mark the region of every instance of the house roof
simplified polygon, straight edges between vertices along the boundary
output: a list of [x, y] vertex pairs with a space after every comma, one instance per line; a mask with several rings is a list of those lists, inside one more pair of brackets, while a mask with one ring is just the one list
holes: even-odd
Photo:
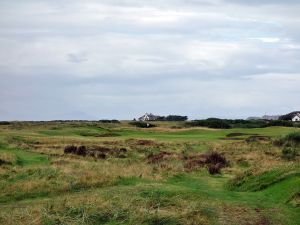
[[144, 115], [139, 118], [140, 119], [144, 119], [142, 118], [148, 117], [150, 119], [156, 119], [160, 116], [155, 115], [151, 113], [145, 113]]
[[280, 116], [279, 119], [282, 120], [292, 120], [295, 116], [299, 116], [300, 118], [300, 111], [295, 111], [290, 113], [289, 113], [285, 115]]

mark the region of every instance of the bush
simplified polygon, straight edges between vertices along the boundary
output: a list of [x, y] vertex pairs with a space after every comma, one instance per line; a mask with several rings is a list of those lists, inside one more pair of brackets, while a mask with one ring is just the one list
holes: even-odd
[[284, 147], [282, 150], [282, 158], [283, 158], [287, 160], [291, 160], [295, 159], [295, 158], [297, 155], [297, 149], [292, 147]]
[[97, 158], [102, 159], [106, 159], [107, 155], [105, 153], [101, 152], [99, 153], [97, 153], [96, 156]]
[[294, 146], [295, 147], [299, 147], [300, 145], [300, 132], [292, 132], [294, 133], [287, 134], [287, 135], [280, 138], [274, 141], [274, 145], [275, 144], [279, 146], [286, 146], [290, 147]]
[[250, 120], [234, 119], [236, 120], [229, 119], [209, 118], [205, 120], [196, 120], [189, 122], [186, 123], [187, 126], [202, 126], [212, 128], [219, 128], [223, 129], [232, 128], [261, 128], [274, 126], [295, 127], [300, 127], [300, 124], [294, 123], [290, 121], [284, 121], [280, 120], [270, 121], [259, 119], [261, 120]]
[[67, 154], [75, 154], [77, 150], [77, 147], [73, 145], [69, 146], [66, 146], [64, 150], [64, 153]]
[[87, 152], [86, 146], [79, 146], [77, 149], [76, 153], [77, 155], [86, 156]]
[[134, 122], [130, 122], [129, 124], [140, 128], [148, 128], [155, 127], [155, 125], [149, 123], [138, 121], [132, 121]]
[[228, 162], [225, 157], [220, 154], [216, 152], [211, 152], [207, 157], [205, 161], [208, 165], [208, 172], [212, 175], [216, 174], [220, 174], [222, 168], [227, 166], [228, 164]]
[[295, 132], [288, 134], [285, 138], [286, 142], [293, 146], [299, 146], [300, 144], [300, 132]]
[[185, 121], [189, 118], [187, 116], [171, 115], [167, 115], [169, 116], [164, 117], [166, 116], [161, 116], [157, 118], [157, 121]]
[[219, 129], [227, 129], [231, 128], [231, 125], [224, 120], [219, 119], [215, 118], [209, 118], [211, 119], [203, 120], [196, 120], [189, 122], [186, 123], [186, 125], [191, 126], [200, 126], [212, 128]]
[[220, 154], [216, 152], [213, 152], [209, 154], [206, 159], [206, 163], [209, 163], [214, 165], [219, 164], [223, 166], [226, 166], [228, 163], [225, 157]]
[[1, 159], [0, 160], [0, 166], [7, 163], [7, 162]]
[[227, 129], [231, 128], [231, 125], [226, 122], [222, 120], [210, 120], [208, 124], [208, 127], [211, 128], [223, 129]]
[[293, 132], [274, 141], [274, 144], [283, 147], [282, 152], [282, 158], [289, 160], [291, 160], [293, 159], [299, 154], [300, 150], [300, 132]]
[[0, 125], [10, 125], [10, 122], [6, 121], [0, 121]]
[[280, 126], [289, 127], [293, 127], [294, 125], [295, 124], [291, 121], [275, 120], [273, 121], [269, 121], [266, 126]]
[[213, 175], [216, 174], [220, 174], [221, 172], [221, 168], [222, 168], [221, 164], [218, 164], [214, 165], [210, 165], [208, 166], [208, 170], [209, 174]]
[[233, 128], [261, 128], [266, 127], [267, 121], [263, 120], [226, 120], [232, 127]]
[[104, 120], [99, 120], [99, 122], [104, 123], [120, 123], [120, 121], [113, 119], [115, 120], [111, 120], [103, 119]]

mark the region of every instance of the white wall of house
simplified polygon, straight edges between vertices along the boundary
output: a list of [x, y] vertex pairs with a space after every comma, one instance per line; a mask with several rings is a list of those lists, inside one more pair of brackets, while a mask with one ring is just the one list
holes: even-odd
[[293, 122], [300, 121], [300, 116], [298, 115], [297, 115], [293, 117], [292, 120]]
[[157, 119], [157, 116], [154, 115], [150, 113], [147, 113], [138, 119], [141, 121], [152, 121], [153, 119], [153, 121]]
[[150, 119], [151, 118], [147, 115], [145, 115], [140, 118], [138, 119], [141, 121], [149, 121]]

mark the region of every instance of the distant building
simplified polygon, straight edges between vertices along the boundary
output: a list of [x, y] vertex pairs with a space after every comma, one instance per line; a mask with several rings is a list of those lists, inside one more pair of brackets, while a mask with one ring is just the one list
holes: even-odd
[[159, 117], [160, 119], [160, 116], [154, 115], [151, 113], [146, 113], [138, 119], [140, 120], [138, 121], [154, 121], [158, 119]]
[[281, 115], [279, 119], [282, 120], [297, 122], [300, 121], [300, 111], [296, 111], [292, 112], [288, 114], [282, 116]]
[[254, 117], [249, 117], [245, 120], [261, 120], [262, 118], [263, 117], [258, 117], [252, 116]]
[[267, 120], [278, 120], [280, 116], [281, 115], [264, 115], [262, 118], [262, 119]]
[[274, 120], [278, 120], [280, 116], [281, 115], [265, 115], [261, 117], [254, 117], [256, 116], [250, 117], [248, 117], [247, 120], [270, 120], [268, 121]]
[[293, 123], [294, 122], [296, 122], [300, 121], [300, 113], [296, 115], [292, 118]]

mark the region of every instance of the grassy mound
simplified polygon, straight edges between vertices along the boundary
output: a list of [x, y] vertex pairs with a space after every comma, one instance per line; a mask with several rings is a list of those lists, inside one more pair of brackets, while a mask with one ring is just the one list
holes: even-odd
[[280, 168], [273, 170], [269, 171], [259, 174], [256, 175], [253, 170], [248, 170], [232, 179], [227, 183], [227, 187], [229, 190], [236, 191], [259, 191], [267, 188], [275, 184], [292, 177], [300, 177], [300, 170], [299, 168], [295, 169], [289, 168]]

